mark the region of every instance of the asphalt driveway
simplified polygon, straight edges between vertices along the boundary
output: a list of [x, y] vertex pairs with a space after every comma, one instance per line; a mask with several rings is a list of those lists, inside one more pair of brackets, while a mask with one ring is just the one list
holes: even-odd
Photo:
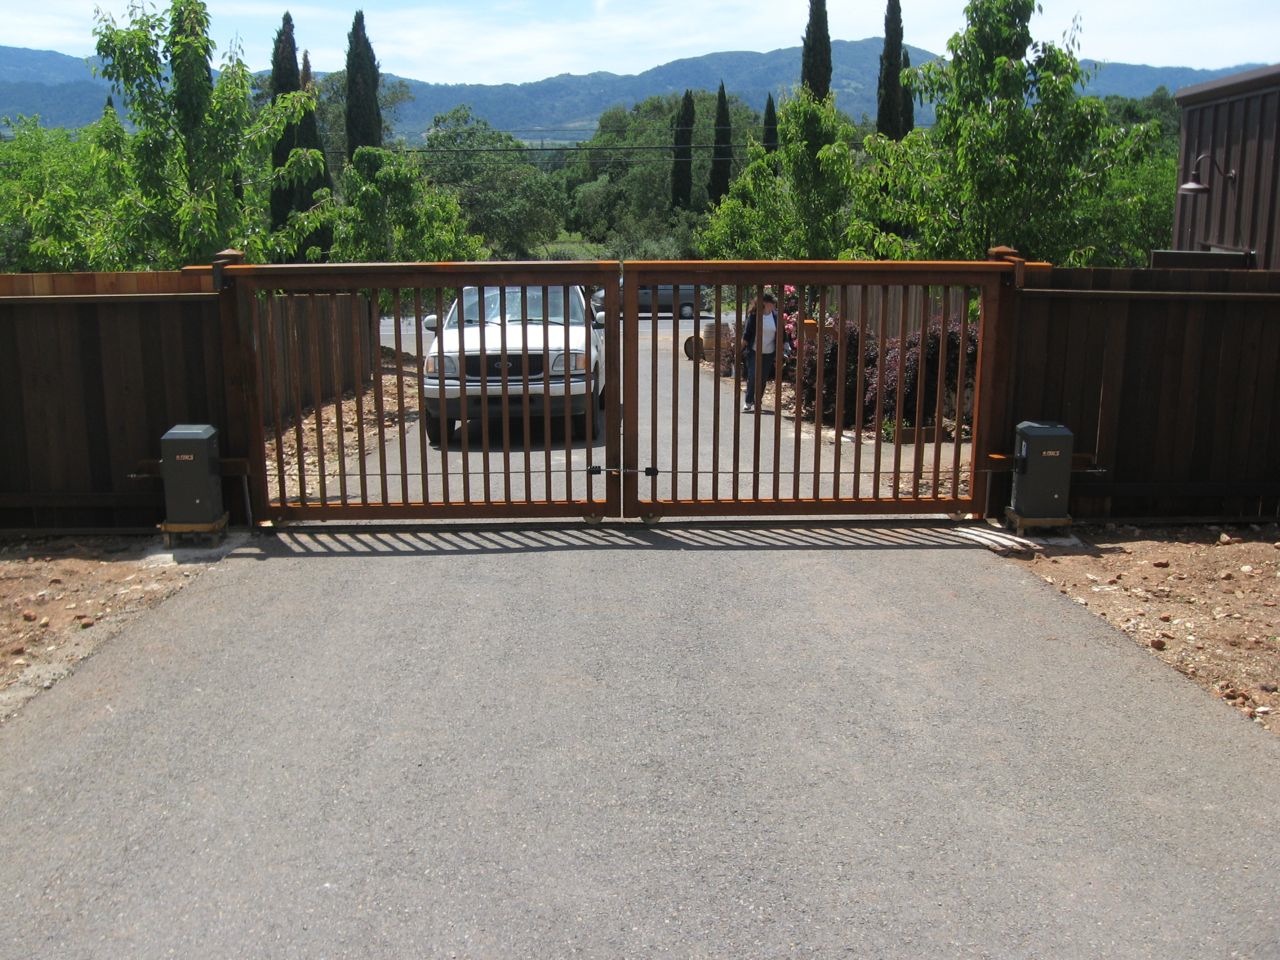
[[122, 635], [0, 729], [0, 958], [177, 957], [1279, 957], [1280, 745], [1077, 606], [998, 558], [958, 527], [576, 526], [284, 535], [252, 541]]

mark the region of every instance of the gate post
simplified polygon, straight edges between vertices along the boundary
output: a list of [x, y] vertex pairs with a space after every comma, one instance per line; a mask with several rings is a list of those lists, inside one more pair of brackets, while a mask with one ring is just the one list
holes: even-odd
[[251, 314], [234, 274], [224, 268], [244, 263], [244, 254], [232, 248], [217, 253], [212, 262], [213, 286], [218, 295], [227, 418], [226, 446], [233, 456], [242, 457], [247, 466], [247, 480], [250, 516], [245, 517], [247, 524], [259, 523], [267, 519], [267, 497], [265, 451], [260, 379], [255, 355]]
[[982, 322], [978, 378], [975, 388], [975, 404], [973, 500], [975, 506], [984, 518], [1004, 515], [999, 502], [992, 510], [992, 495], [1007, 497], [1007, 477], [993, 477], [991, 455], [1012, 449], [1013, 425], [1010, 421], [1013, 385], [1018, 307], [1026, 263], [1011, 247], [994, 247], [988, 251], [988, 258], [1008, 265], [1009, 269], [1000, 273], [996, 281], [984, 285], [982, 292]]

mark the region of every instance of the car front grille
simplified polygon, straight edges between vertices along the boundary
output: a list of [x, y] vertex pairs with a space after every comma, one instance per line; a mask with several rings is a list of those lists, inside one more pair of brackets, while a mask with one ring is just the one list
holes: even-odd
[[544, 369], [544, 357], [539, 353], [526, 356], [518, 353], [508, 353], [505, 359], [501, 353], [487, 353], [483, 355], [467, 355], [465, 359], [466, 374], [468, 378], [477, 379], [483, 377], [491, 379], [537, 377], [541, 377]]

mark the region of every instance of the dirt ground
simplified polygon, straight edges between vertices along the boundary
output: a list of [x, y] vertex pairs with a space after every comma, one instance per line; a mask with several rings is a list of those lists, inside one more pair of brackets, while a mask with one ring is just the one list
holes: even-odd
[[12, 716], [24, 703], [41, 690], [49, 688], [145, 610], [174, 594], [214, 562], [226, 550], [165, 550], [157, 537], [59, 537], [0, 542], [0, 723]]
[[1280, 734], [1280, 607], [1280, 525], [1142, 528], [1109, 526], [1077, 528], [1074, 535], [1079, 544], [1048, 542], [1032, 551], [1010, 553], [1011, 559], [1115, 626], [1148, 652], [1271, 732]]
[[[1280, 526], [1146, 528], [1080, 527], [1073, 538], [1044, 541], [1033, 550], [1009, 553], [1009, 562], [1020, 564], [1116, 627], [1147, 651], [1273, 733], [1280, 734]], [[52, 685], [144, 611], [177, 592], [216, 560], [216, 551], [164, 551], [158, 538], [62, 538], [0, 543], [0, 722], [12, 715], [27, 699]]]

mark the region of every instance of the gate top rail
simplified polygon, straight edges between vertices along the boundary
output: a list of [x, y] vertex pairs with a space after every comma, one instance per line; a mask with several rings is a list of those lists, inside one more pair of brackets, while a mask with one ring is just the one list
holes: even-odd
[[621, 265], [615, 261], [480, 261], [482, 262], [309, 264], [301, 265], [227, 265], [224, 274], [259, 289], [322, 291], [342, 291], [368, 287], [398, 287], [484, 285], [494, 284], [524, 286], [571, 284], [594, 284], [603, 286], [618, 279]]
[[673, 283], [709, 285], [754, 284], [763, 279], [783, 278], [787, 281], [813, 285], [856, 285], [983, 286], [1014, 275], [1017, 265], [1006, 261], [820, 261], [763, 260], [759, 261], [627, 261], [622, 264], [623, 275], [628, 280], [644, 285], [655, 283]]

